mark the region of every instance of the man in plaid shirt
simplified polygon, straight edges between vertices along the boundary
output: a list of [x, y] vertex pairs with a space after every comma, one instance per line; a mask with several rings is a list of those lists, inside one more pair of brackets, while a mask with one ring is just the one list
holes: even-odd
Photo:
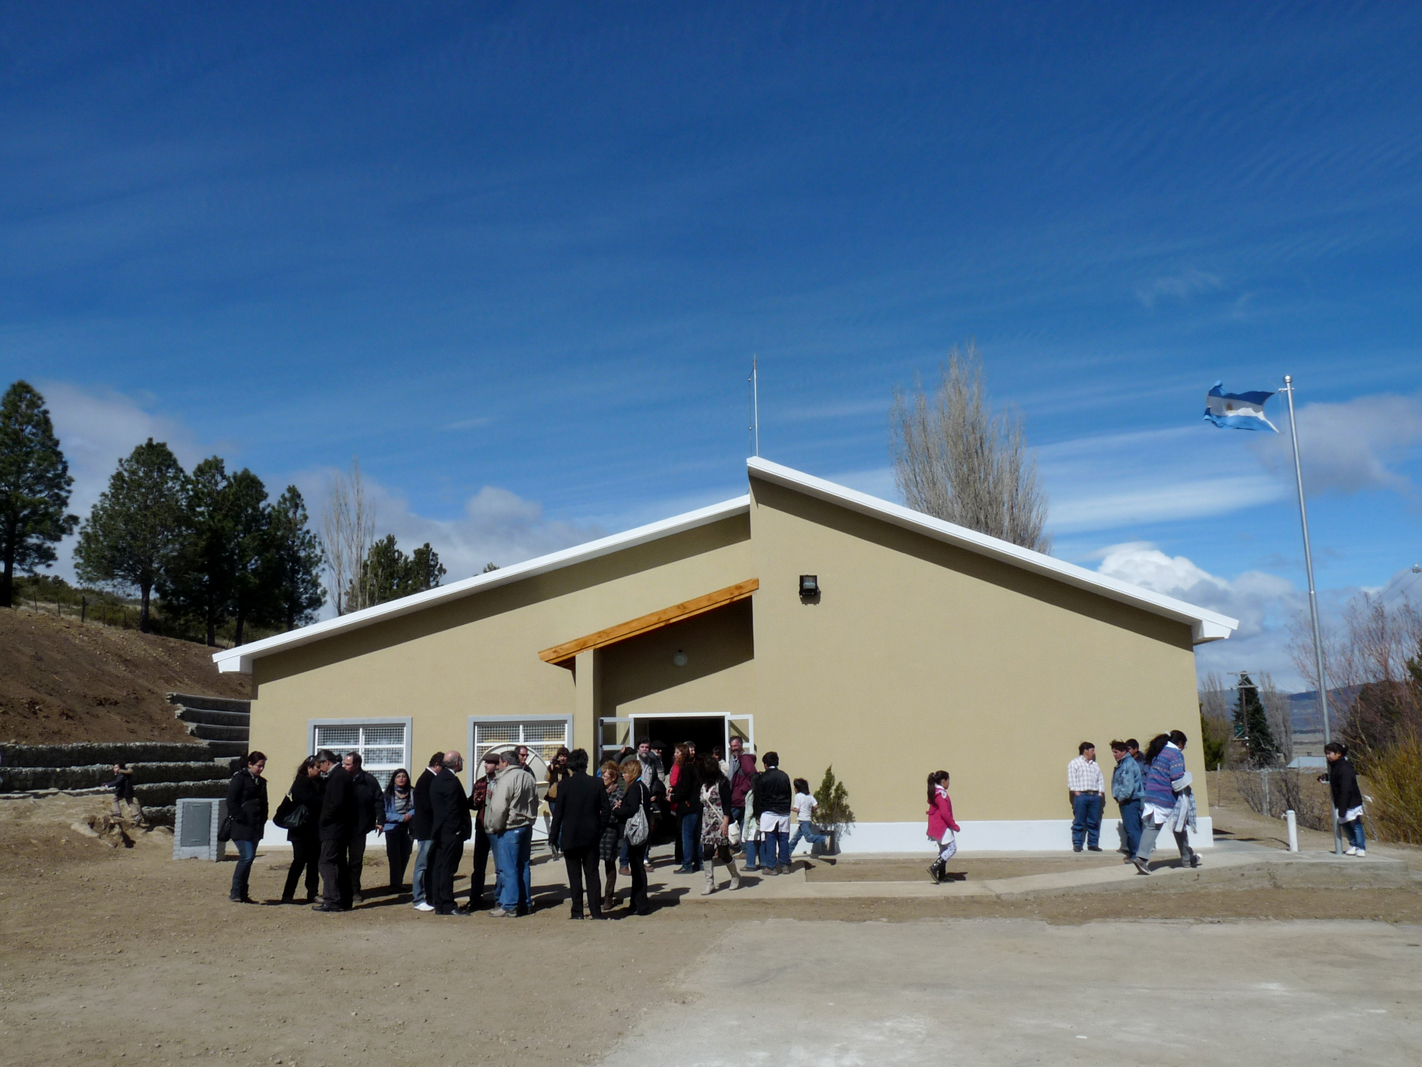
[[1094, 743], [1083, 741], [1079, 746], [1079, 756], [1068, 763], [1068, 785], [1073, 808], [1072, 837], [1074, 852], [1081, 852], [1084, 838], [1089, 851], [1100, 852], [1099, 837], [1104, 806], [1105, 782], [1099, 766], [1095, 761], [1096, 753]]

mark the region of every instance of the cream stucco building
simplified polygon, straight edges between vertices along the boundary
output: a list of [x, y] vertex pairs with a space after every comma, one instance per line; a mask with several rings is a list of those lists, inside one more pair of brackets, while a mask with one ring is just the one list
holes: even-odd
[[[759, 459], [751, 459], [747, 496], [217, 654], [219, 669], [253, 675], [251, 745], [268, 753], [274, 786], [315, 746], [361, 749], [372, 769], [417, 768], [437, 749], [459, 748], [474, 767], [483, 749], [519, 740], [547, 753], [561, 743], [599, 755], [643, 737], [720, 744], [739, 734], [758, 751], [778, 750], [785, 770], [817, 784], [828, 764], [847, 785], [858, 822], [841, 843], [846, 852], [924, 850], [925, 777], [936, 768], [948, 769], [963, 849], [1070, 848], [1066, 766], [1083, 739], [1099, 745], [1109, 781], [1109, 740], [1181, 728], [1194, 739], [1199, 730], [1193, 645], [1229, 636], [1236, 621]], [[1211, 843], [1199, 740], [1185, 752], [1196, 781], [1202, 846]], [[1114, 846], [1114, 803], [1108, 803], [1104, 843]], [[814, 594], [802, 597], [802, 576], [813, 577]]]

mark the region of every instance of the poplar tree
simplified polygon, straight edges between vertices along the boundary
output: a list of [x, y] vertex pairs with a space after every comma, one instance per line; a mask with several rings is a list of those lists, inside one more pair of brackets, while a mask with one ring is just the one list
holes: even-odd
[[181, 543], [186, 475], [167, 444], [149, 439], [120, 461], [104, 493], [100, 496], [80, 530], [75, 552], [76, 574], [84, 581], [104, 585], [119, 585], [138, 588], [141, 602], [139, 621], [140, 632], [150, 632], [150, 596]]
[[77, 517], [66, 512], [73, 481], [53, 429], [52, 420], [40, 393], [22, 379], [12, 384], [0, 400], [0, 561], [0, 606], [12, 606], [15, 569], [32, 571], [39, 566], [49, 566], [56, 558], [54, 546], [77, 526]]

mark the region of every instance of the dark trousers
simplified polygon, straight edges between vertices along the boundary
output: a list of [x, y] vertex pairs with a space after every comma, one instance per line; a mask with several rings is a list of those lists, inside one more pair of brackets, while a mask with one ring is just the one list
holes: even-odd
[[462, 855], [463, 840], [459, 838], [446, 838], [438, 836], [434, 839], [433, 873], [427, 873], [429, 891], [428, 901], [438, 913], [449, 914], [455, 910], [454, 887], [455, 874]]
[[484, 905], [484, 891], [486, 884], [488, 863], [491, 853], [491, 843], [488, 833], [480, 826], [475, 826], [474, 851], [468, 902], [468, 907], [472, 910], [482, 909]]
[[319, 866], [322, 883], [322, 903], [327, 906], [334, 906], [347, 909], [352, 908], [353, 894], [349, 862], [349, 839], [321, 840]]
[[1134, 855], [1138, 848], [1142, 834], [1142, 820], [1143, 800], [1139, 799], [1120, 801], [1119, 805], [1122, 824], [1126, 837], [1128, 855]]
[[367, 841], [365, 833], [356, 832], [352, 836], [347, 846], [348, 850], [348, 863], [353, 896], [360, 896], [363, 864]]
[[601, 890], [598, 866], [598, 849], [595, 845], [563, 851], [567, 871], [571, 894], [571, 915], [578, 916], [583, 915], [583, 896], [585, 882], [589, 913], [594, 916], [601, 916]]
[[289, 868], [283, 892], [283, 899], [294, 899], [296, 887], [304, 870], [306, 895], [309, 901], [316, 899], [319, 892], [319, 875], [318, 866], [320, 847], [320, 840], [313, 838], [298, 838], [292, 842], [293, 859]]
[[412, 839], [408, 825], [401, 823], [385, 833], [386, 849], [389, 868], [389, 884], [391, 889], [398, 892], [403, 886], [403, 877], [412, 852]]
[[631, 908], [637, 915], [644, 915], [649, 913], [647, 873], [645, 867], [647, 845], [644, 841], [643, 845], [629, 846], [629, 861], [631, 884], [631, 891], [629, 902]]
[[1072, 799], [1074, 817], [1071, 830], [1073, 847], [1078, 849], [1082, 847], [1084, 836], [1089, 847], [1099, 846], [1099, 837], [1105, 798], [1099, 794], [1079, 794]]
[[680, 834], [682, 866], [697, 871], [702, 869], [700, 841], [701, 812], [696, 811], [683, 813], [680, 817]]

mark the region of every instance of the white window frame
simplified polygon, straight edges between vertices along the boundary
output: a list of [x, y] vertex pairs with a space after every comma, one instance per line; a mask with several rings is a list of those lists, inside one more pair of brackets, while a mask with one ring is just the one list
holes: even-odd
[[560, 743], [571, 749], [575, 747], [573, 743], [574, 717], [570, 715], [526, 715], [492, 716], [481, 715], [468, 717], [468, 749], [470, 756], [467, 766], [471, 784], [476, 774], [482, 771], [482, 757], [488, 748], [503, 748], [508, 745], [529, 744], [530, 748], [547, 746], [550, 742], [538, 741], [531, 743], [523, 739], [523, 730], [519, 731], [519, 740], [504, 740], [479, 747], [476, 738], [476, 727], [480, 725], [499, 725], [541, 723], [558, 723], [564, 725], [564, 740]]
[[[400, 767], [410, 770], [411, 765], [413, 722], [412, 717], [391, 716], [386, 717], [308, 719], [309, 751], [313, 753], [322, 747], [330, 748], [339, 756], [344, 756], [345, 752], [354, 750], [360, 752], [364, 761], [366, 747], [363, 728], [373, 726], [397, 726], [403, 729], [403, 757], [400, 763], [392, 765], [363, 763], [362, 767], [379, 780], [383, 787], [396, 769]], [[340, 746], [339, 752], [331, 744], [317, 744], [318, 728], [355, 728], [361, 731], [359, 744]], [[372, 747], [392, 747], [386, 745]]]

